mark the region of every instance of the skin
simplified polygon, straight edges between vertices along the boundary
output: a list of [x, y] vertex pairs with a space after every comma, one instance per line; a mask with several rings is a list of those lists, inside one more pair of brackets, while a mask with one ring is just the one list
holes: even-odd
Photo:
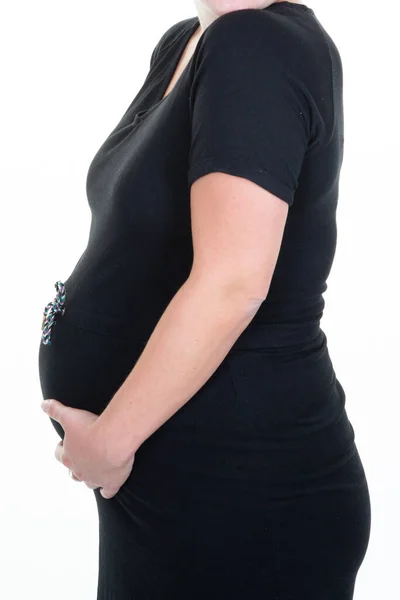
[[[199, 38], [208, 25], [221, 15], [238, 10], [245, 9], [261, 9], [266, 8], [272, 4], [280, 2], [284, 0], [193, 0], [197, 11], [201, 26], [201, 31], [199, 31]], [[297, 0], [290, 0], [294, 3], [301, 3]]]
[[[64, 440], [58, 443], [55, 452], [56, 459], [73, 473], [77, 481], [82, 481], [91, 489], [100, 488], [101, 496], [110, 499], [117, 493], [132, 471], [136, 452], [142, 443], [193, 396], [215, 372], [241, 333], [246, 329], [267, 296], [280, 248], [288, 211], [287, 203], [249, 180], [218, 172], [208, 174], [195, 181], [190, 190], [190, 202], [194, 255], [193, 267], [188, 278], [175, 295], [162, 315], [135, 366], [100, 416], [87, 411], [69, 407], [52, 398], [40, 405], [47, 415], [61, 424], [65, 432]], [[222, 13], [248, 8], [265, 8], [274, 2], [257, 0], [194, 0], [203, 29]], [[193, 39], [184, 61], [189, 60], [196, 44]]]

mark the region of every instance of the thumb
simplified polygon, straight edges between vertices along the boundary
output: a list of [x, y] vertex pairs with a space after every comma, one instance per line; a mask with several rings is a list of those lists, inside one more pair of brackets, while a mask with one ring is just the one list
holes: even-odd
[[41, 407], [44, 412], [50, 417], [54, 420], [63, 425], [65, 425], [65, 422], [68, 410], [71, 410], [70, 407], [64, 405], [56, 399], [46, 399], [41, 403]]
[[61, 424], [65, 430], [68, 425], [82, 426], [89, 425], [98, 419], [98, 415], [83, 409], [76, 408], [66, 405], [55, 399], [47, 399], [42, 401], [41, 406], [42, 410], [50, 417]]

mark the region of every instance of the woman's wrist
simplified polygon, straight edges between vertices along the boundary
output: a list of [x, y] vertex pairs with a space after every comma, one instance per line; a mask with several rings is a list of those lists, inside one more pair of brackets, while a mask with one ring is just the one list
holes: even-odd
[[140, 446], [142, 442], [134, 435], [127, 436], [122, 433], [119, 423], [113, 423], [108, 414], [102, 413], [92, 426], [93, 443], [114, 463], [123, 463], [133, 458], [137, 450]]

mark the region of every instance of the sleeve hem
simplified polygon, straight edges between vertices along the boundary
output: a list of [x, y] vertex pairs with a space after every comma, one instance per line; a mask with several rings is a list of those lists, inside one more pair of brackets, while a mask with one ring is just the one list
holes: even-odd
[[234, 159], [208, 158], [190, 167], [188, 173], [188, 182], [189, 188], [195, 180], [211, 172], [221, 172], [249, 179], [286, 202], [291, 206], [294, 198], [294, 191], [271, 174], [266, 170], [242, 158]]

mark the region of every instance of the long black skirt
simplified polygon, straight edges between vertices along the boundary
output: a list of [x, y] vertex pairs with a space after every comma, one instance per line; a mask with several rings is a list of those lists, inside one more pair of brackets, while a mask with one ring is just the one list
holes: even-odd
[[[352, 600], [357, 574], [367, 551], [370, 536], [371, 508], [367, 481], [345, 406], [345, 393], [334, 372], [322, 329], [311, 346], [265, 347], [236, 344], [204, 386], [138, 449], [130, 476], [113, 499], [104, 499], [98, 490], [93, 490], [99, 518], [98, 600]], [[50, 345], [39, 344], [39, 372], [43, 398], [55, 398], [65, 404], [100, 414], [123, 382], [143, 350], [143, 344], [130, 337], [91, 330], [95, 317], [87, 323], [66, 313], [54, 322]], [[62, 439], [65, 432], [57, 422], [50, 420]]]

